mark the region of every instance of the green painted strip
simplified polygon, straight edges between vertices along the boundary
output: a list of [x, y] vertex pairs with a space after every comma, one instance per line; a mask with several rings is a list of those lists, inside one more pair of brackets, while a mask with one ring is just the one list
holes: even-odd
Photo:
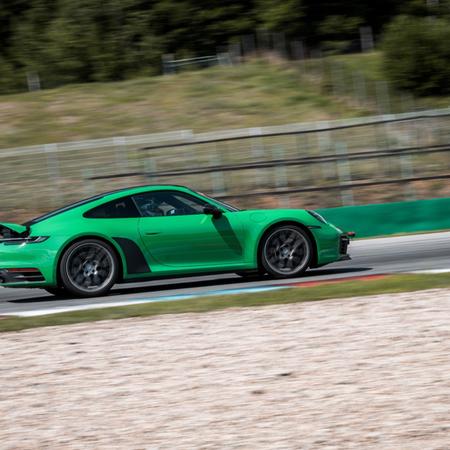
[[345, 231], [355, 231], [358, 237], [369, 237], [414, 232], [433, 231], [450, 229], [450, 198], [443, 198], [439, 199], [425, 200], [379, 204], [322, 209], [318, 210], [326, 219]]

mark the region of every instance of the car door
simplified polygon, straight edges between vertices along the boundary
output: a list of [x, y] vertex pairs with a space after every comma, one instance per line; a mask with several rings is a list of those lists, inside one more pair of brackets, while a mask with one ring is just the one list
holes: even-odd
[[132, 276], [137, 276], [148, 275], [150, 271], [149, 265], [142, 250], [142, 246], [139, 229], [140, 214], [134, 202], [130, 196], [127, 196], [104, 203], [89, 210], [83, 214], [84, 220], [84, 230], [80, 230], [86, 233], [99, 232], [108, 237], [122, 250], [125, 264], [124, 268], [127, 275]]
[[244, 262], [244, 247], [242, 241], [242, 229], [238, 216], [232, 212], [223, 212], [221, 217], [215, 218], [211, 215], [206, 214], [202, 211], [209, 203], [198, 197], [193, 196], [181, 191], [160, 190], [135, 195], [134, 200], [142, 216], [139, 222], [139, 230], [150, 258], [163, 266], [182, 269], [187, 268], [213, 268], [231, 266], [238, 266]]

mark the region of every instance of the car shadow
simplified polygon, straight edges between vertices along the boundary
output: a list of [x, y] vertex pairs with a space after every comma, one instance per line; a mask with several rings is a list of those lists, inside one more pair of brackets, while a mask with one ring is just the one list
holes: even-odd
[[[144, 293], [151, 293], [160, 292], [162, 293], [176, 289], [189, 289], [213, 286], [218, 287], [225, 287], [232, 284], [247, 284], [251, 282], [266, 282], [272, 280], [269, 276], [244, 278], [233, 276], [225, 278], [200, 280], [192, 281], [186, 278], [167, 279], [168, 284], [162, 284], [154, 285], [148, 284], [145, 286], [133, 286], [127, 287], [127, 284], [120, 285], [109, 293], [107, 297], [112, 298], [117, 296]], [[372, 270], [370, 267], [358, 267], [354, 268], [342, 268], [314, 269], [310, 270], [305, 274], [304, 278], [310, 278], [314, 277], [347, 274], [352, 274]], [[47, 295], [45, 296], [9, 300], [6, 302], [21, 304], [67, 300], [81, 300], [76, 297], [59, 297]], [[144, 283], [151, 283], [151, 281], [147, 281]], [[285, 283], [289, 283], [289, 278]]]

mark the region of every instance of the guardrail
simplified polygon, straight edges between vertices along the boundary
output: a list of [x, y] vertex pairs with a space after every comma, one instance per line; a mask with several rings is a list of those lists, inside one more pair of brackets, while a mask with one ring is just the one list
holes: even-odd
[[[311, 123], [220, 131], [196, 134], [189, 130], [136, 136], [125, 136], [87, 141], [59, 143], [20, 148], [0, 149], [0, 164], [2, 169], [0, 214], [20, 208], [23, 214], [31, 215], [95, 193], [137, 184], [164, 183], [184, 184], [223, 198], [240, 198], [244, 206], [286, 206], [299, 207], [336, 206], [430, 197], [448, 196], [448, 170], [450, 166], [450, 108], [438, 110]], [[374, 186], [394, 186], [397, 182], [403, 189], [373, 189]], [[293, 195], [303, 192], [314, 193], [306, 197]], [[338, 195], [325, 194], [334, 189]]]
[[326, 162], [332, 162], [384, 158], [402, 155], [425, 154], [437, 153], [450, 151], [450, 145], [441, 145], [429, 148], [425, 147], [416, 147], [357, 152], [348, 153], [344, 155], [323, 155], [312, 157], [259, 161], [252, 163], [247, 163], [231, 165], [211, 166], [195, 168], [194, 167], [170, 171], [148, 172], [130, 172], [96, 176], [90, 177], [89, 180], [105, 180], [119, 178], [141, 176], [152, 178], [157, 177], [159, 178], [220, 172], [237, 171], [253, 169], [273, 168], [280, 166], [296, 166], [314, 164], [320, 164]]
[[209, 55], [189, 58], [179, 59], [174, 59], [174, 54], [166, 54], [162, 56], [162, 66], [164, 75], [176, 73], [178, 69], [188, 66], [203, 67], [208, 67], [214, 65], [232, 65], [232, 56], [227, 52], [222, 52], [215, 55]]

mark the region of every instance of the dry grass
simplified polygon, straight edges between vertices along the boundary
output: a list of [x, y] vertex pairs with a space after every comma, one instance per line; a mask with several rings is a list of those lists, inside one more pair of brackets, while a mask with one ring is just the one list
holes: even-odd
[[68, 86], [39, 92], [0, 96], [0, 148], [114, 136], [140, 134], [181, 129], [191, 129], [197, 132], [208, 130], [259, 126], [347, 117], [364, 114], [365, 110], [358, 108], [347, 108], [342, 101], [322, 93], [317, 85], [291, 65], [286, 63], [257, 60], [239, 66], [187, 72], [178, 75], [143, 78], [114, 83], [97, 83]]

